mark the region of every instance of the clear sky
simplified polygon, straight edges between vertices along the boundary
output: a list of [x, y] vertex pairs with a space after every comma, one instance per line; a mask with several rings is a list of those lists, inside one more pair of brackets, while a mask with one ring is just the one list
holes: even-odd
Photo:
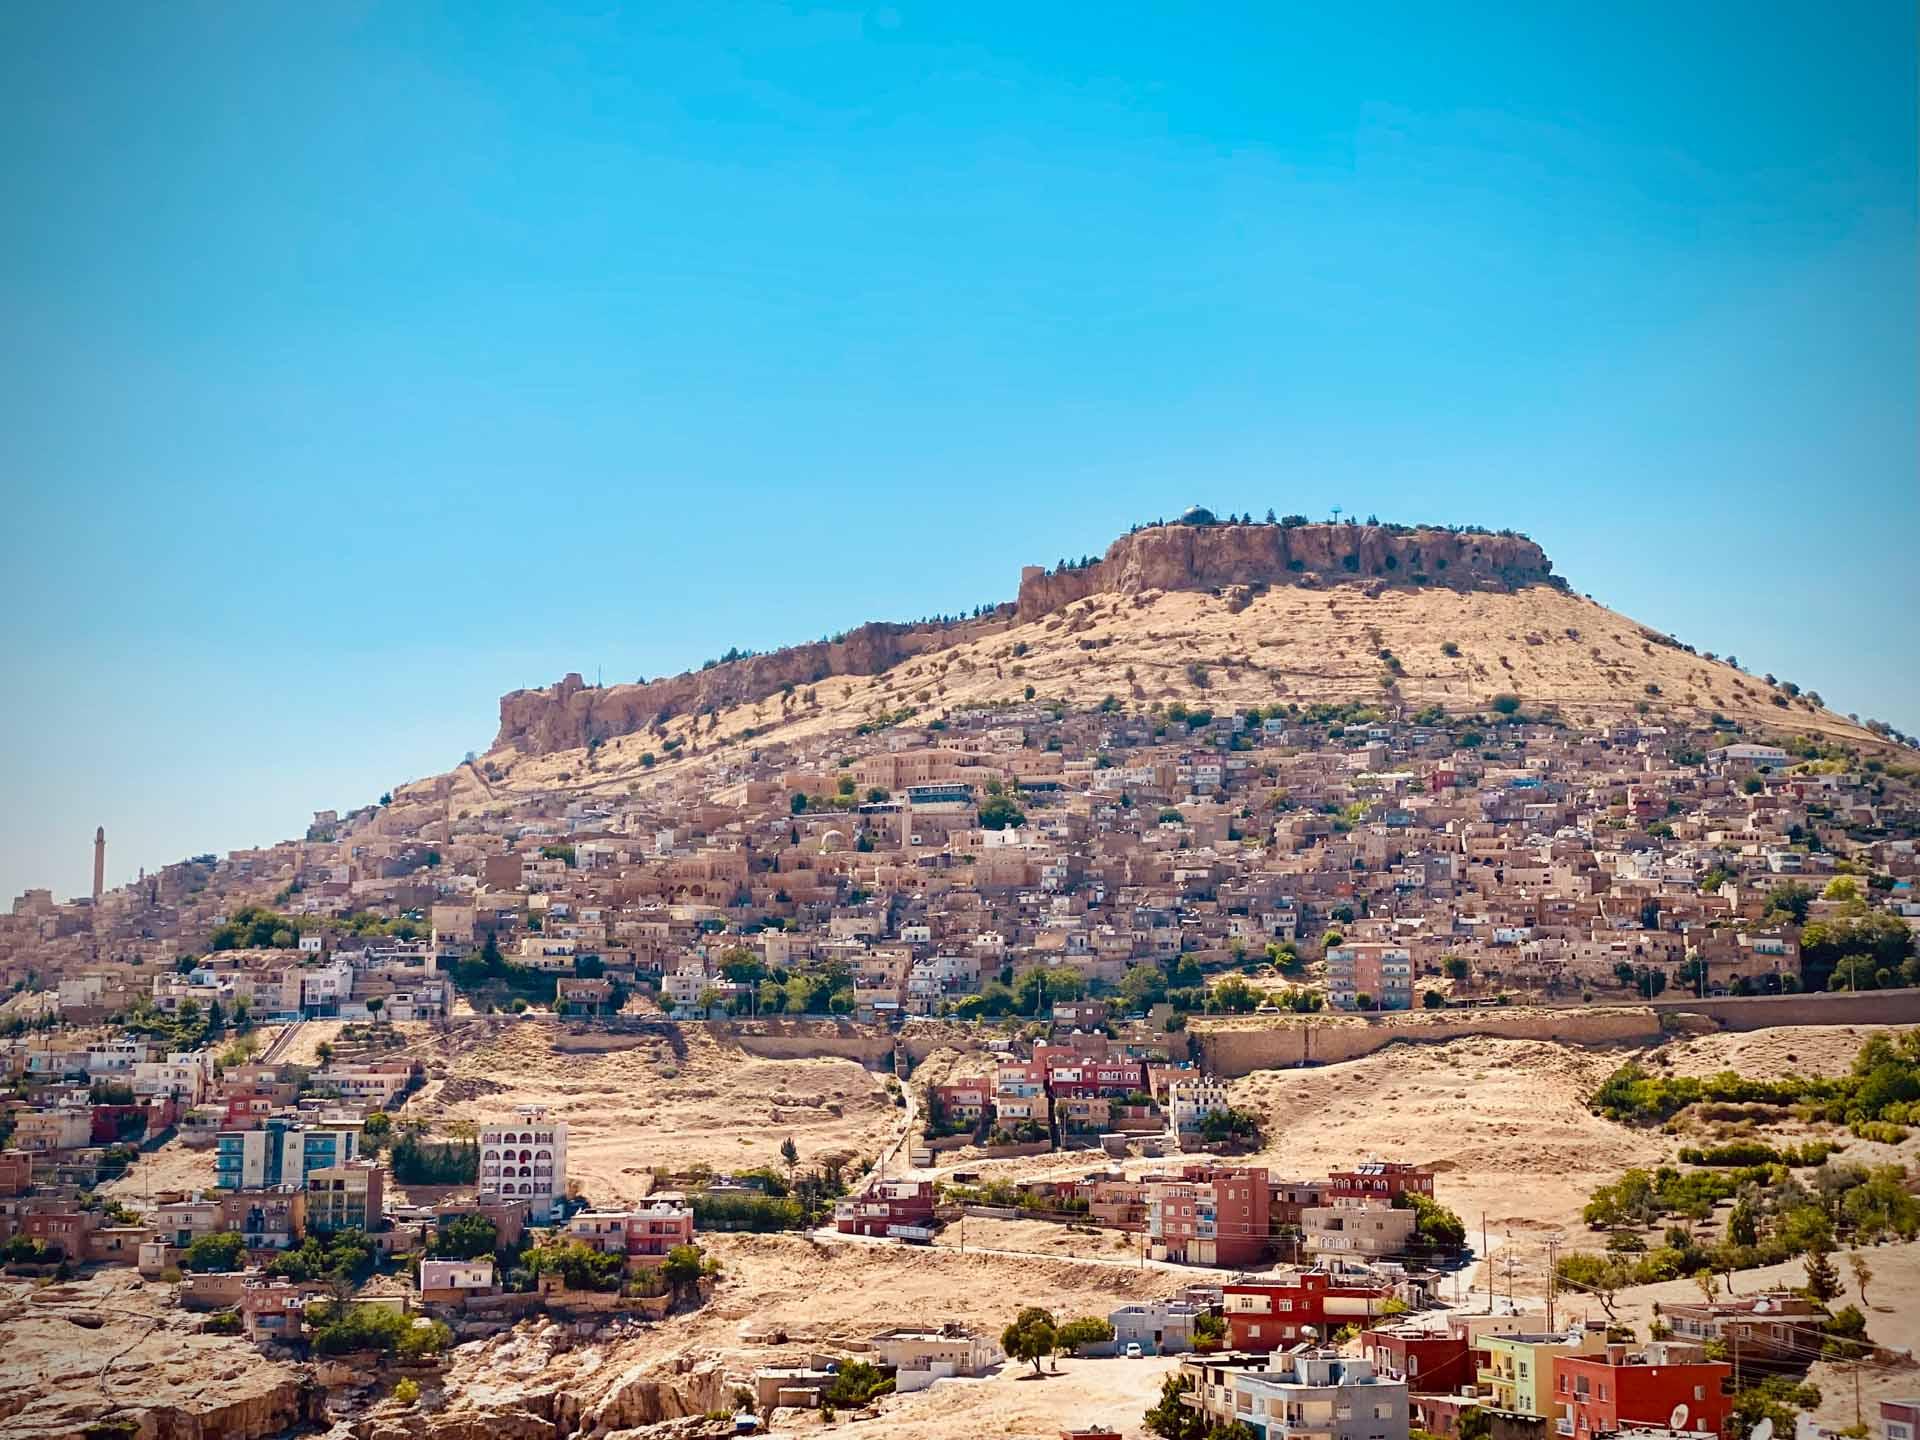
[[577, 671], [627, 681], [848, 626], [1012, 598], [1019, 566], [1097, 550], [1126, 526], [1188, 505], [1510, 526], [1533, 534], [1578, 589], [1682, 638], [1817, 689], [1836, 707], [1919, 730], [1915, 7], [1901, 3], [1189, 5], [885, 4], [870, 6], [102, 2], [0, 6], [0, 472], [9, 520], [0, 588], [9, 682], [0, 715], [0, 891], [86, 888], [93, 826], [108, 827], [110, 882], [193, 852], [269, 842], [487, 744], [500, 692]]

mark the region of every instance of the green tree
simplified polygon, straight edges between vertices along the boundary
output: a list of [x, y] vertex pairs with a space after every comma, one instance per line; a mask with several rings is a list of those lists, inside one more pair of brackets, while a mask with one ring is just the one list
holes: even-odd
[[1806, 1281], [1803, 1291], [1810, 1298], [1825, 1305], [1841, 1293], [1842, 1285], [1841, 1278], [1830, 1257], [1830, 1251], [1824, 1248], [1816, 1248], [1809, 1251], [1804, 1258]]
[[1798, 882], [1788, 881], [1775, 886], [1767, 894], [1767, 910], [1788, 914], [1796, 924], [1804, 924], [1814, 895], [1809, 887]]
[[1166, 977], [1155, 964], [1139, 964], [1127, 970], [1119, 986], [1119, 995], [1130, 1012], [1142, 1012], [1165, 999], [1167, 991]]
[[1000, 1345], [1009, 1358], [1030, 1362], [1036, 1374], [1042, 1373], [1041, 1361], [1054, 1352], [1056, 1336], [1055, 1320], [1051, 1312], [1041, 1307], [1027, 1307], [1019, 1312], [1015, 1320], [1003, 1329]]
[[182, 1259], [182, 1268], [193, 1273], [227, 1273], [241, 1269], [245, 1256], [245, 1246], [241, 1235], [232, 1231], [199, 1236], [188, 1247]]
[[996, 831], [1024, 826], [1026, 816], [1011, 799], [1004, 795], [996, 795], [991, 797], [978, 809], [978, 821], [982, 828]]
[[1164, 1381], [1158, 1401], [1144, 1413], [1143, 1422], [1148, 1431], [1164, 1440], [1203, 1440], [1206, 1421], [1203, 1413], [1183, 1403], [1182, 1397], [1191, 1389], [1191, 1383], [1182, 1379], [1178, 1374], [1169, 1374]]
[[569, 1290], [606, 1292], [618, 1291], [625, 1279], [626, 1267], [624, 1256], [604, 1253], [580, 1241], [548, 1244], [528, 1251], [523, 1262], [529, 1272], [537, 1277], [546, 1274], [558, 1274]]
[[1466, 1243], [1466, 1227], [1457, 1214], [1427, 1195], [1411, 1192], [1403, 1192], [1393, 1200], [1396, 1207], [1413, 1209], [1416, 1213], [1415, 1233], [1431, 1245], [1449, 1249], [1458, 1249]]
[[842, 1360], [834, 1377], [820, 1396], [823, 1406], [856, 1409], [866, 1405], [880, 1396], [893, 1392], [894, 1382], [872, 1363], [856, 1359]]
[[498, 1231], [495, 1222], [483, 1215], [472, 1213], [451, 1216], [441, 1221], [428, 1248], [430, 1258], [464, 1260], [471, 1260], [494, 1254], [498, 1247]]
[[1817, 1408], [1822, 1398], [1818, 1387], [1809, 1383], [1797, 1383], [1785, 1376], [1770, 1376], [1736, 1394], [1732, 1416], [1733, 1440], [1747, 1440], [1762, 1419], [1770, 1421], [1775, 1435], [1791, 1435], [1795, 1432], [1798, 1410]]
[[1077, 1354], [1081, 1346], [1111, 1342], [1116, 1333], [1111, 1323], [1100, 1317], [1086, 1316], [1071, 1320], [1059, 1326], [1055, 1333], [1055, 1354]]
[[663, 1277], [678, 1295], [690, 1293], [702, 1277], [717, 1273], [718, 1267], [716, 1263], [706, 1260], [697, 1245], [683, 1244], [672, 1247], [663, 1261], [661, 1269]]

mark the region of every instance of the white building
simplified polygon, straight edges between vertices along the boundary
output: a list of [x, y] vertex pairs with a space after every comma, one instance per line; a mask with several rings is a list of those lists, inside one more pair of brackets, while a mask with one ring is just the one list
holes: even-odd
[[1225, 1084], [1214, 1077], [1197, 1076], [1191, 1079], [1174, 1080], [1169, 1084], [1166, 1110], [1170, 1127], [1176, 1132], [1197, 1130], [1208, 1114], [1226, 1111], [1230, 1108]]
[[530, 1218], [536, 1223], [548, 1223], [566, 1192], [566, 1124], [561, 1121], [547, 1119], [544, 1107], [520, 1107], [517, 1122], [488, 1125], [479, 1131], [480, 1162], [477, 1193], [482, 1200], [524, 1201], [530, 1205]]

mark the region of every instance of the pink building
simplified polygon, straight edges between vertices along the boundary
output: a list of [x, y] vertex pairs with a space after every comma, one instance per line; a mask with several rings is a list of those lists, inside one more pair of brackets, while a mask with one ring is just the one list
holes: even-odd
[[679, 1197], [661, 1197], [646, 1206], [630, 1211], [582, 1211], [567, 1221], [566, 1237], [605, 1253], [625, 1255], [630, 1265], [658, 1265], [675, 1246], [694, 1243], [694, 1220], [691, 1210], [679, 1202]]

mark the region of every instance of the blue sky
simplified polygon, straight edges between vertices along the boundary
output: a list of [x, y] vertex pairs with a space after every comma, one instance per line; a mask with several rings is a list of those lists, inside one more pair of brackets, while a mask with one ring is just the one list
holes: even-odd
[[11, 520], [0, 593], [12, 692], [0, 713], [0, 891], [85, 888], [93, 825], [109, 827], [111, 881], [192, 852], [266, 842], [486, 745], [499, 692], [578, 670], [624, 681], [844, 627], [1011, 598], [1019, 565], [1097, 550], [1127, 525], [1189, 504], [1510, 526], [1533, 533], [1575, 586], [1643, 621], [1817, 689], [1835, 706], [1917, 730], [1916, 115], [1913, 6], [1852, 4], [1238, 6], [731, 6], [178, 3], [0, 7], [0, 470]]

